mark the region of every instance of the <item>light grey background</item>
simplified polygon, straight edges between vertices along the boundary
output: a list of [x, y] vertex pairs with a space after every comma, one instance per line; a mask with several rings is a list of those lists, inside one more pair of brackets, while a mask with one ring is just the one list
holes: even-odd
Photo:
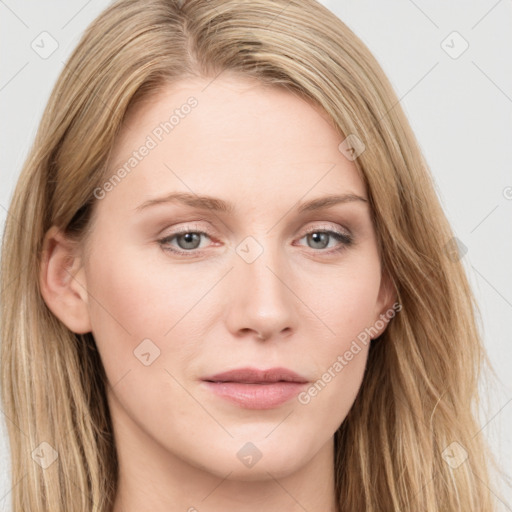
[[[492, 389], [491, 400], [482, 414], [480, 434], [487, 438], [508, 474], [512, 475], [512, 443], [506, 433], [512, 431], [512, 379], [509, 367], [512, 360], [512, 270], [512, 45], [512, 0], [451, 1], [401, 0], [323, 0], [370, 48], [389, 77], [407, 114], [434, 175], [442, 204], [458, 238], [468, 249], [463, 259], [482, 311], [486, 348], [501, 381]], [[0, 227], [2, 231], [13, 189], [52, 87], [66, 60], [85, 28], [109, 3], [104, 0], [82, 0], [26, 1], [0, 0], [0, 115], [2, 132], [0, 138]], [[5, 426], [7, 419], [0, 409], [0, 511], [10, 510], [10, 491], [13, 485], [9, 473], [9, 457]], [[49, 51], [51, 42], [45, 30], [59, 43], [56, 52], [43, 59], [30, 45]], [[511, 490], [503, 489], [503, 510], [512, 510]], [[469, 46], [462, 54], [457, 55], [465, 46], [464, 39]]]

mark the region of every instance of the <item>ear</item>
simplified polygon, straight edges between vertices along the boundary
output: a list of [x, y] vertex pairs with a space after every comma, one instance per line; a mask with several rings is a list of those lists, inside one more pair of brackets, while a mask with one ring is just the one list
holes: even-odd
[[83, 334], [91, 331], [91, 327], [88, 308], [88, 297], [82, 260], [77, 250], [77, 244], [65, 236], [56, 226], [52, 226], [46, 234], [43, 243], [41, 266], [39, 276], [41, 293], [49, 309], [74, 333]]
[[401, 311], [401, 305], [396, 305], [394, 308], [393, 305], [397, 303], [397, 293], [393, 282], [389, 274], [386, 270], [382, 270], [381, 284], [376, 304], [374, 321], [372, 333], [377, 330], [377, 334], [372, 334], [372, 339], [378, 338], [386, 329], [389, 322], [395, 315], [397, 311]]

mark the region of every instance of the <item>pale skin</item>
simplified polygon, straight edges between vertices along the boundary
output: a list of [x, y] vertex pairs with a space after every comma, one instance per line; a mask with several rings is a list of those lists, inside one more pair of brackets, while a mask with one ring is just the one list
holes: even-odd
[[[368, 201], [353, 200], [299, 214], [297, 205], [329, 195], [353, 194], [368, 199], [354, 163], [338, 150], [341, 138], [320, 109], [289, 92], [263, 86], [257, 82], [223, 73], [215, 80], [181, 80], [130, 112], [114, 152], [112, 174], [141, 146], [154, 129], [192, 96], [199, 102], [120, 183], [98, 200], [87, 244], [88, 258], [54, 227], [47, 233], [40, 280], [43, 296], [50, 309], [73, 333], [93, 332], [110, 384], [107, 391], [121, 470], [113, 512], [166, 511], [235, 512], [286, 511], [335, 512], [333, 436], [351, 408], [363, 378], [370, 340], [307, 405], [294, 399], [269, 410], [250, 410], [228, 402], [204, 388], [200, 377], [244, 366], [266, 369], [283, 365], [315, 383], [363, 331], [374, 325], [396, 300], [388, 278], [383, 275]], [[233, 212], [213, 211], [170, 201], [136, 211], [143, 202], [175, 192], [212, 196], [232, 204]], [[237, 454], [250, 441], [262, 456], [251, 468], [242, 462]], [[145, 353], [160, 354], [146, 366], [133, 352], [148, 338]], [[208, 233], [187, 241], [183, 236], [170, 237], [179, 229]], [[328, 231], [352, 234], [354, 243], [346, 246]], [[163, 246], [189, 253], [185, 256], [163, 250]], [[249, 263], [243, 254], [260, 254]], [[306, 235], [311, 232], [326, 233], [318, 238]]]

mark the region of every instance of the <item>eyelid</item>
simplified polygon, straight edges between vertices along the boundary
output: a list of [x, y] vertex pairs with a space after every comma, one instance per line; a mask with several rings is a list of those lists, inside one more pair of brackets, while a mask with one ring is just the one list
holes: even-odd
[[310, 228], [307, 228], [303, 236], [317, 231], [333, 231], [344, 235], [348, 237], [352, 237], [352, 233], [346, 228], [342, 227], [341, 229], [337, 226], [333, 227], [333, 225], [324, 224], [322, 225], [315, 225]]
[[[303, 231], [301, 238], [305, 235], [309, 234], [312, 232], [323, 230], [328, 231], [333, 231], [338, 232], [345, 235], [349, 237], [353, 235], [348, 228], [344, 227], [333, 226], [332, 224], [322, 224], [320, 225], [315, 225]], [[168, 235], [161, 237], [166, 238], [170, 237], [174, 235], [178, 235], [183, 233], [194, 232], [206, 234], [211, 237], [214, 236], [213, 232], [208, 228], [205, 229], [196, 225], [187, 224], [184, 226], [178, 227], [173, 232]], [[202, 222], [204, 219], [197, 219], [199, 220], [194, 222]]]

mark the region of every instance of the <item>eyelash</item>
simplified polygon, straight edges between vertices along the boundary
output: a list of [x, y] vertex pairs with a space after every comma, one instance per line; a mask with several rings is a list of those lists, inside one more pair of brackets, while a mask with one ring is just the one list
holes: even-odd
[[[197, 256], [201, 254], [201, 250], [197, 249], [192, 249], [188, 251], [172, 248], [168, 245], [170, 241], [180, 235], [192, 233], [202, 235], [204, 235], [209, 238], [212, 238], [212, 235], [206, 231], [189, 227], [185, 227], [176, 231], [170, 235], [157, 240], [163, 250], [178, 256], [191, 257]], [[300, 239], [314, 233], [322, 233], [330, 235], [333, 238], [342, 243], [337, 247], [329, 250], [319, 249], [316, 251], [327, 255], [331, 255], [340, 253], [353, 244], [353, 236], [335, 230], [319, 227], [314, 228], [303, 234]]]

